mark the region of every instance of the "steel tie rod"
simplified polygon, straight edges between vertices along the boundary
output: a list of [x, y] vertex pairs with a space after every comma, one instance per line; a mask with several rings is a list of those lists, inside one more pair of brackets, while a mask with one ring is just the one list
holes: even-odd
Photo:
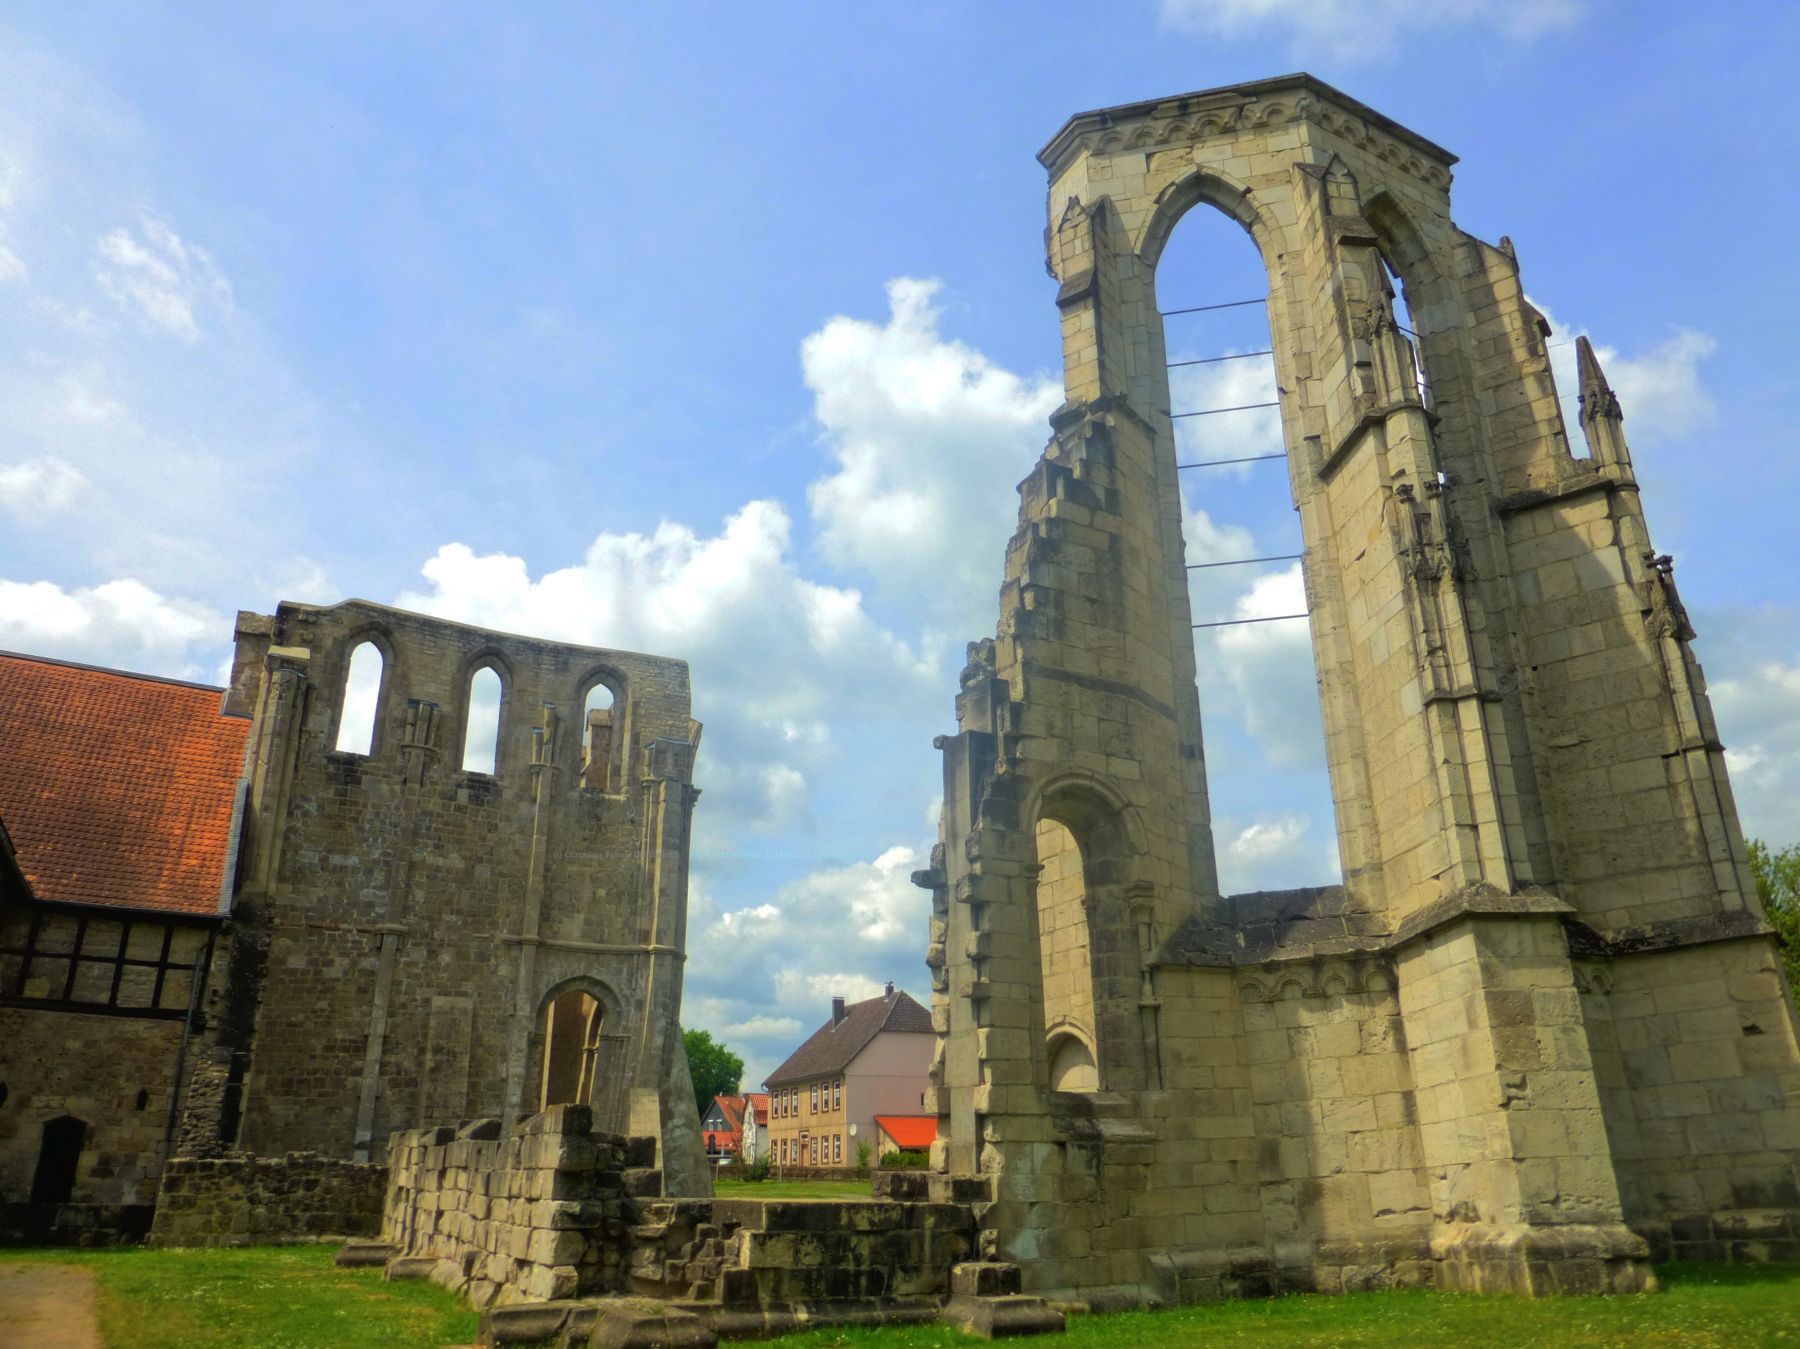
[[1271, 401], [1253, 404], [1232, 406], [1205, 410], [1171, 414], [1173, 419], [1211, 415], [1240, 411], [1280, 407], [1279, 401]]
[[1302, 559], [1304, 554], [1293, 554], [1209, 562], [1185, 565], [1188, 570], [1228, 566], [1243, 565]]
[[1266, 297], [1185, 308], [1159, 312], [1159, 316], [1163, 317], [1211, 311], [1255, 305], [1262, 305], [1266, 303]]
[[1274, 351], [1270, 350], [1236, 353], [1206, 358], [1200, 358], [1167, 363], [1167, 368], [1171, 369], [1272, 355]]
[[1201, 468], [1286, 458], [1285, 451], [1259, 455], [1208, 461], [1200, 461], [1184, 464], [1177, 464], [1177, 469]]
[[1239, 625], [1305, 619], [1310, 617], [1309, 613], [1246, 618], [1198, 623], [1191, 625], [1195, 629], [1214, 628]]

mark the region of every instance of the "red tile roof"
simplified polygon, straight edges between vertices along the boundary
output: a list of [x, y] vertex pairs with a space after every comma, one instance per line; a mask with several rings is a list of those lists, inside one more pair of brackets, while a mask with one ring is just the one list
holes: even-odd
[[232, 854], [231, 821], [249, 720], [220, 715], [221, 689], [0, 652], [0, 812], [21, 868], [37, 899], [202, 914], [220, 913], [226, 863]]
[[727, 1126], [727, 1131], [734, 1133], [741, 1132], [742, 1124], [743, 1098], [739, 1096], [716, 1095], [714, 1099]]
[[935, 1139], [937, 1120], [935, 1116], [875, 1115], [875, 1121], [879, 1130], [886, 1134], [898, 1148], [929, 1148]]

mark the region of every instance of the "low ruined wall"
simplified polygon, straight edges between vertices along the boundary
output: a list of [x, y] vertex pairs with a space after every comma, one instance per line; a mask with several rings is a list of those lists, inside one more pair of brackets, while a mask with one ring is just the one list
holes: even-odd
[[174, 1158], [166, 1168], [149, 1242], [157, 1246], [233, 1246], [307, 1241], [330, 1236], [369, 1236], [379, 1231], [387, 1172], [382, 1165], [341, 1161], [310, 1153], [291, 1153], [282, 1159], [238, 1155], [221, 1158]]
[[504, 1135], [499, 1120], [396, 1133], [389, 1143], [389, 1179], [381, 1235], [405, 1256], [436, 1259], [438, 1281], [464, 1290], [476, 1307], [521, 1300], [562, 1298], [616, 1291], [623, 1285], [625, 1227], [632, 1213], [627, 1190], [660, 1193], [660, 1174], [649, 1168], [655, 1152], [655, 1139], [628, 1139], [594, 1131], [589, 1108], [566, 1104], [526, 1118]]

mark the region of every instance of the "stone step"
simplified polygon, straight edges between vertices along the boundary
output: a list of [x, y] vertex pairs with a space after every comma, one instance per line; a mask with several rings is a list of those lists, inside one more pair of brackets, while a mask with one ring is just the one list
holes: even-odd
[[400, 1247], [389, 1243], [362, 1241], [352, 1241], [344, 1244], [335, 1255], [334, 1264], [341, 1267], [383, 1267], [392, 1259], [400, 1254]]

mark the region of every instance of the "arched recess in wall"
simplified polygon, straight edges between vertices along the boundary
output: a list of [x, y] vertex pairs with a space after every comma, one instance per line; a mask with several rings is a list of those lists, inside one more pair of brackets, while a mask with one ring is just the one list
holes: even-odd
[[1036, 825], [1035, 838], [1038, 867], [1036, 913], [1046, 1046], [1051, 1091], [1096, 1092], [1100, 1084], [1096, 1047], [1093, 970], [1083, 856], [1072, 830], [1056, 819], [1043, 816]]
[[504, 682], [500, 672], [493, 664], [482, 664], [472, 672], [468, 683], [463, 750], [461, 766], [464, 771], [491, 775], [496, 772], [504, 695]]
[[626, 730], [626, 705], [621, 693], [622, 686], [610, 675], [595, 675], [583, 693], [580, 727], [580, 766], [577, 780], [580, 788], [612, 793], [622, 790], [624, 745]]
[[371, 638], [360, 642], [351, 650], [341, 690], [335, 750], [367, 756], [373, 752], [385, 675], [386, 661], [380, 646]]
[[622, 1122], [626, 1085], [621, 1056], [628, 1037], [616, 995], [601, 981], [583, 977], [561, 982], [545, 994], [537, 1013], [535, 1076], [528, 1108], [543, 1109], [560, 1104], [584, 1104], [593, 1107], [596, 1126], [611, 1129]]
[[1082, 1092], [1135, 1089], [1155, 1083], [1155, 1026], [1145, 1021], [1145, 974], [1139, 921], [1131, 906], [1135, 858], [1142, 853], [1141, 839], [1134, 842], [1122, 805], [1100, 786], [1084, 780], [1053, 785], [1036, 804], [1033, 833], [1039, 870], [1036, 883], [1036, 933], [1040, 976], [1045, 1084], [1051, 1091]]
[[543, 1031], [544, 1037], [543, 1064], [540, 1080], [539, 1107], [544, 1108], [560, 1104], [586, 1104], [593, 1086], [604, 1022], [603, 1005], [586, 990], [572, 989], [551, 999], [544, 1011]]
[[1144, 249], [1154, 271], [1179, 482], [1196, 666], [1220, 889], [1226, 894], [1333, 883], [1341, 874], [1336, 823], [1302, 561], [1303, 537], [1290, 481], [1268, 305], [1270, 252], [1247, 195], [1198, 174], [1165, 202]]

